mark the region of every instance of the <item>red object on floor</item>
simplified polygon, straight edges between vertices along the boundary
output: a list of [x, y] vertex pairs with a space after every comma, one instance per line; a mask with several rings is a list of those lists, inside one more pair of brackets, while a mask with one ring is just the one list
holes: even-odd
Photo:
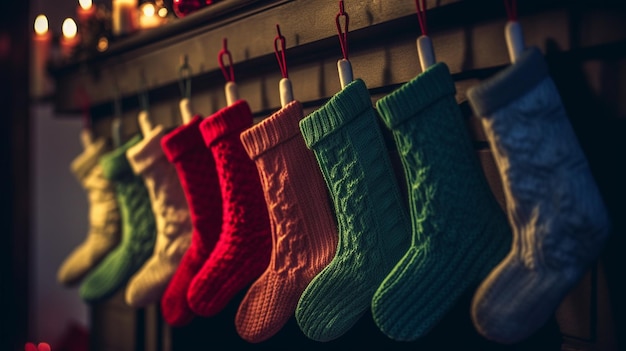
[[89, 351], [89, 342], [90, 334], [88, 328], [76, 322], [71, 322], [67, 327], [65, 331], [57, 342], [50, 344], [51, 351]]

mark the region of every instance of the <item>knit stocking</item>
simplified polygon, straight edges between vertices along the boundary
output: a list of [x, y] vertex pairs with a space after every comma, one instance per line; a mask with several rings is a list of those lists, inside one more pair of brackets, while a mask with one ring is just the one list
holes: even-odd
[[294, 314], [298, 299], [308, 284], [330, 261], [335, 253], [338, 233], [324, 181], [313, 152], [306, 147], [299, 129], [299, 122], [304, 115], [300, 102], [294, 101], [276, 113], [241, 134], [241, 140], [249, 155], [256, 163], [270, 216], [273, 244], [270, 265], [259, 279], [251, 286], [239, 307], [235, 322], [239, 336], [250, 342], [261, 342], [275, 335]]
[[164, 319], [170, 326], [182, 326], [190, 323], [195, 314], [191, 310], [187, 301], [187, 292], [194, 276], [200, 269], [212, 251], [219, 237], [222, 220], [220, 190], [213, 156], [204, 143], [199, 127], [202, 120], [201, 116], [195, 116], [192, 120], [164, 136], [161, 140], [162, 148], [167, 158], [175, 167], [186, 198], [191, 217], [192, 227], [191, 244], [183, 256], [161, 299], [161, 308]]
[[372, 300], [372, 311], [375, 322], [384, 334], [395, 340], [410, 341], [418, 339], [430, 331], [467, 289], [475, 287], [505, 255], [511, 244], [511, 233], [505, 214], [493, 195], [482, 170], [454, 96], [455, 86], [445, 63], [438, 63], [391, 94], [378, 101], [377, 106], [383, 120], [392, 133], [401, 159], [407, 184], [412, 225], [412, 245], [378, 288]]
[[66, 286], [72, 286], [79, 283], [91, 269], [97, 265], [120, 242], [120, 235], [119, 210], [113, 184], [103, 176], [103, 171], [98, 162], [99, 158], [104, 154], [106, 145], [103, 137], [93, 140], [89, 131], [83, 130], [81, 137], [84, 145], [84, 150], [71, 164], [71, 170], [87, 192], [89, 207], [89, 231], [84, 242], [77, 246], [63, 262], [57, 273], [57, 281]]
[[244, 100], [240, 100], [232, 105], [222, 109], [206, 119], [200, 124], [205, 142], [213, 154], [221, 188], [223, 211], [223, 221], [219, 240], [210, 256], [193, 279], [187, 295], [189, 304], [193, 311], [202, 316], [213, 316], [220, 312], [234, 296], [260, 276], [269, 264], [271, 253], [271, 238], [269, 218], [257, 169], [246, 153], [240, 140], [240, 133], [251, 126], [253, 122], [250, 108]]
[[160, 144], [163, 134], [163, 127], [159, 125], [144, 135], [144, 140], [129, 149], [127, 155], [133, 171], [144, 179], [151, 201], [157, 229], [155, 248], [152, 255], [144, 265], [131, 279], [126, 289], [125, 300], [131, 307], [145, 307], [159, 301], [169, 281], [176, 270], [183, 255], [190, 245], [191, 239], [191, 222], [187, 203], [174, 166], [167, 161]]
[[300, 128], [307, 145], [314, 152], [333, 201], [338, 222], [339, 240], [334, 259], [311, 282], [304, 291], [297, 306], [296, 319], [301, 329], [307, 337], [319, 341], [329, 341], [339, 337], [349, 330], [370, 307], [372, 295], [393, 266], [408, 248], [410, 241], [410, 225], [391, 163], [368, 91], [363, 81], [355, 80], [347, 86], [322, 107], [301, 121]]
[[122, 223], [122, 241], [85, 279], [81, 285], [79, 291], [80, 296], [87, 302], [97, 302], [109, 297], [125, 284], [128, 280], [145, 262], [150, 256], [154, 248], [156, 232], [155, 221], [147, 189], [141, 177], [134, 175], [126, 156], [127, 150], [141, 141], [141, 135], [136, 135], [123, 145], [101, 157], [100, 162], [104, 172], [104, 176], [115, 183]]
[[481, 284], [474, 297], [472, 308], [472, 317], [477, 330], [487, 338], [504, 343], [512, 343], [525, 339], [545, 324], [565, 296], [578, 282], [584, 273], [597, 258], [608, 235], [609, 222], [605, 207], [584, 155], [569, 122], [558, 93], [539, 50], [534, 48], [526, 51], [518, 61], [493, 78], [468, 91], [469, 100], [476, 114], [483, 117], [482, 123], [493, 150], [504, 185], [509, 219], [513, 228], [514, 240], [510, 252]]

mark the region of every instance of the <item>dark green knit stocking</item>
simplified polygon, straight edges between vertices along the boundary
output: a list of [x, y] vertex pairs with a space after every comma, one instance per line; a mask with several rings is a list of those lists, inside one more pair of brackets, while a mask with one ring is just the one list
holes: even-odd
[[468, 288], [475, 287], [506, 254], [510, 248], [512, 235], [505, 214], [495, 199], [484, 176], [454, 97], [455, 87], [446, 64], [438, 63], [393, 93], [378, 101], [377, 107], [385, 123], [392, 131], [399, 151], [407, 182], [413, 234], [412, 245], [377, 290], [372, 301], [372, 312], [376, 323], [383, 332], [392, 339], [407, 341], [415, 340], [427, 333], [444, 315]]
[[372, 295], [383, 279], [408, 248], [410, 240], [410, 224], [399, 189], [369, 95], [364, 83], [359, 79], [347, 86], [324, 106], [300, 121], [300, 128], [308, 147], [313, 150], [330, 193], [338, 222], [339, 239], [335, 257], [309, 284], [299, 299], [296, 311], [297, 322], [306, 336], [316, 341], [328, 341], [339, 337], [349, 330], [370, 307]]
[[148, 192], [141, 177], [134, 174], [126, 156], [126, 151], [131, 147], [141, 141], [141, 136], [137, 135], [123, 145], [102, 157], [100, 161], [105, 177], [114, 182], [119, 205], [122, 222], [122, 241], [86, 278], [81, 285], [79, 292], [81, 298], [87, 302], [98, 302], [111, 296], [126, 284], [127, 280], [135, 273], [152, 254], [156, 236], [155, 218], [152, 209]]

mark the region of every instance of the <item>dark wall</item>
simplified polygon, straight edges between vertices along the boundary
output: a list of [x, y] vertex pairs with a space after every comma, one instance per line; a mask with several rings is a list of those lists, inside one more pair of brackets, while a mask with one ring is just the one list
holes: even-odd
[[28, 230], [27, 219], [29, 194], [28, 189], [28, 92], [29, 33], [28, 20], [29, 1], [3, 2], [3, 7], [0, 13], [0, 112], [0, 182], [0, 223], [2, 223], [0, 253], [0, 338], [0, 350], [21, 350], [26, 339], [28, 314], [27, 302], [28, 290], [27, 262], [28, 254]]

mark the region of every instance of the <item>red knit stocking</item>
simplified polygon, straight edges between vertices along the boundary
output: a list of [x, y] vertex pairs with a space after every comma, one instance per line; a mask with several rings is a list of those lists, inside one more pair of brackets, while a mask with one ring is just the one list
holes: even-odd
[[213, 154], [221, 188], [223, 211], [222, 231], [219, 240], [209, 258], [194, 278], [188, 291], [188, 302], [193, 311], [202, 316], [213, 316], [220, 312], [236, 294], [250, 284], [262, 274], [269, 264], [271, 253], [271, 237], [269, 217], [257, 169], [254, 163], [247, 154], [240, 140], [240, 133], [251, 126], [253, 122], [250, 108], [244, 100], [239, 100], [234, 104], [219, 111], [204, 120], [200, 127], [206, 143]]
[[200, 269], [211, 253], [219, 237], [222, 220], [220, 190], [214, 160], [210, 151], [206, 149], [199, 127], [202, 120], [201, 116], [196, 116], [187, 124], [179, 127], [162, 138], [162, 147], [167, 157], [175, 166], [189, 206], [193, 227], [192, 242], [182, 259], [161, 300], [162, 313], [166, 322], [173, 326], [181, 326], [187, 324], [193, 319], [194, 315], [187, 302], [187, 292], [192, 279]]

